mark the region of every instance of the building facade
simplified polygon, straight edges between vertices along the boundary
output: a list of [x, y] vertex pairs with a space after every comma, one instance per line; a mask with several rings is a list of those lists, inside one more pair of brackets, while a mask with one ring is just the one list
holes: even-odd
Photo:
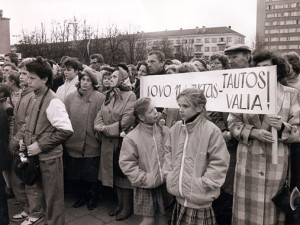
[[257, 0], [257, 26], [256, 35], [257, 39], [258, 47], [262, 47], [268, 49], [274, 50], [278, 50], [282, 52], [287, 52], [294, 51], [300, 54], [300, 0]]
[[234, 44], [243, 43], [245, 42], [245, 36], [231, 29], [231, 27], [217, 27], [207, 28], [204, 26], [201, 28], [197, 27], [194, 29], [185, 29], [156, 32], [151, 32], [143, 33], [142, 38], [147, 44], [147, 48], [150, 49], [154, 46], [163, 45], [167, 43], [172, 49], [175, 58], [180, 58], [179, 55], [185, 55], [189, 59], [195, 57], [203, 58], [208, 59], [213, 54], [217, 52], [223, 52], [225, 48]]
[[3, 16], [3, 12], [4, 11], [0, 10], [0, 54], [5, 54], [9, 52], [10, 52], [10, 19], [8, 18], [4, 18]]

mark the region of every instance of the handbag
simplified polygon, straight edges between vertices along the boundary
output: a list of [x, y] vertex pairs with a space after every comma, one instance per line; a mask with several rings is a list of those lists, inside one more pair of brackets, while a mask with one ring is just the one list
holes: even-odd
[[288, 163], [287, 177], [284, 185], [279, 191], [272, 199], [272, 200], [277, 208], [281, 211], [285, 213], [287, 217], [289, 217], [293, 214], [293, 210], [290, 206], [290, 202], [291, 194], [290, 188], [288, 184], [289, 166], [290, 164]]
[[[32, 156], [28, 156], [27, 147], [25, 150], [20, 152], [16, 161], [14, 164], [14, 170], [16, 174], [22, 181], [25, 185], [33, 185], [37, 179], [40, 175], [39, 159], [38, 155]], [[46, 92], [44, 94], [39, 105], [39, 106], [32, 135], [34, 135], [36, 130], [37, 123], [44, 100], [49, 90], [49, 87]], [[38, 135], [36, 138], [37, 139]]]
[[120, 177], [125, 178], [126, 176], [122, 171], [119, 164], [120, 153], [123, 139], [120, 135], [121, 129], [121, 121], [119, 121], [119, 129], [118, 144], [114, 152], [113, 157], [113, 168], [114, 174], [118, 175]]

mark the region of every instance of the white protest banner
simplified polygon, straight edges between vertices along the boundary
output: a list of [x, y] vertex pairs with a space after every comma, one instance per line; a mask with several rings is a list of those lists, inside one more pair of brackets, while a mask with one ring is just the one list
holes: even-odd
[[270, 66], [266, 67], [259, 67], [201, 72], [161, 75], [157, 75], [141, 76], [140, 91], [141, 97], [148, 97], [152, 99], [156, 107], [173, 108], [178, 108], [176, 97], [180, 92], [186, 88], [190, 88], [195, 87], [203, 90], [207, 100], [206, 109], [210, 111], [233, 112], [238, 113], [261, 114], [275, 114], [276, 110], [277, 77], [276, 66]]

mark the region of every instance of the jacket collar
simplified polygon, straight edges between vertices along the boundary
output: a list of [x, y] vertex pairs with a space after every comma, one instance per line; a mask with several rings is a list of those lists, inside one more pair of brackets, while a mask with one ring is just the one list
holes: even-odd
[[[199, 113], [201, 114], [197, 114], [188, 120], [188, 122], [184, 124], [183, 122], [182, 125], [182, 126], [186, 126], [187, 130], [190, 132], [194, 130], [198, 125], [198, 123], [200, 123], [204, 122], [205, 118], [204, 116], [204, 112]], [[193, 118], [194, 117], [196, 118]]]
[[26, 87], [22, 90], [21, 95], [22, 96], [24, 96], [29, 93], [33, 91], [30, 87]]
[[140, 122], [139, 125], [140, 129], [145, 132], [151, 134], [153, 134], [153, 132], [155, 128], [156, 124], [152, 125], [150, 125]]

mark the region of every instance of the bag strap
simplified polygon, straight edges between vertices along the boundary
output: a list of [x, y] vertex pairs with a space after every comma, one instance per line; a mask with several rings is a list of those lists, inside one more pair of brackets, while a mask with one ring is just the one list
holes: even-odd
[[44, 100], [46, 96], [50, 89], [51, 88], [47, 88], [46, 92], [44, 93], [40, 103], [39, 106], [36, 118], [34, 125], [33, 133], [32, 134], [34, 135], [36, 130], [37, 122], [38, 121], [41, 109], [44, 102]]

